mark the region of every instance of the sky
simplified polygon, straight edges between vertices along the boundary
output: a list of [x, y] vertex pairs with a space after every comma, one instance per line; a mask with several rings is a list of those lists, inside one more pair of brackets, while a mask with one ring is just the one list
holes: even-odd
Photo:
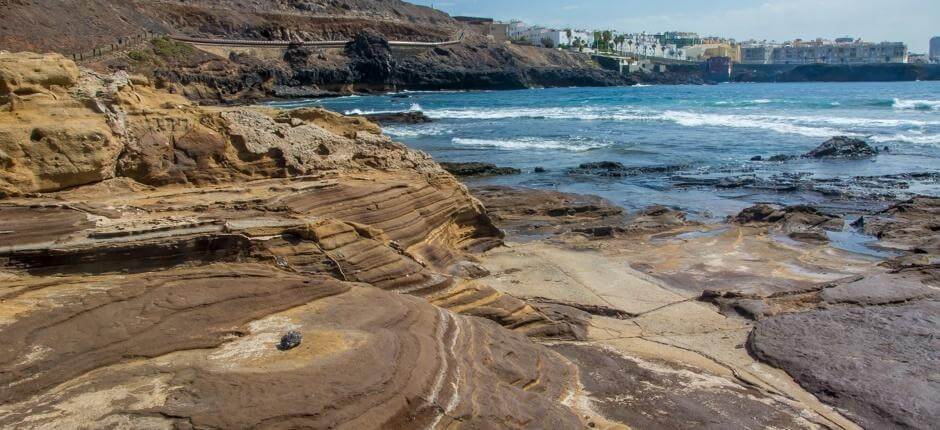
[[907, 43], [913, 53], [926, 53], [931, 36], [940, 36], [940, 0], [642, 0], [596, 0], [590, 1], [568, 0], [407, 0], [413, 3], [432, 6], [454, 15], [484, 16], [503, 20], [520, 19], [528, 23], [560, 28], [602, 28], [630, 32], [693, 31], [701, 34], [730, 37], [740, 40], [778, 40], [853, 37], [871, 41], [901, 41]]

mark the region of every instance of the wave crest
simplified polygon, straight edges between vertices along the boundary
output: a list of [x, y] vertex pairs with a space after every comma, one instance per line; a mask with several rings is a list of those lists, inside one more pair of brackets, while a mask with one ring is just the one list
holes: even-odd
[[523, 137], [514, 139], [487, 139], [465, 138], [453, 138], [451, 142], [461, 145], [497, 148], [510, 150], [543, 149], [564, 150], [577, 152], [600, 148], [608, 146], [608, 145], [597, 142], [588, 141], [583, 139], [574, 139], [566, 141], [553, 140], [534, 137]]
[[940, 110], [940, 101], [930, 100], [911, 100], [895, 98], [892, 103], [892, 107], [899, 110]]

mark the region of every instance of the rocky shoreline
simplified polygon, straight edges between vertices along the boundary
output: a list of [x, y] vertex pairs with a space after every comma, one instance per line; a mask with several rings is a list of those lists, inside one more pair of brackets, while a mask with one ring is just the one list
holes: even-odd
[[[0, 275], [0, 426], [15, 428], [72, 428], [90, 425], [137, 428], [585, 428], [929, 428], [937, 421], [940, 260], [940, 199], [919, 197], [870, 211], [847, 228], [844, 214], [810, 207], [755, 206], [719, 224], [700, 224], [672, 207], [653, 206], [633, 214], [599, 197], [510, 187], [466, 187], [426, 154], [390, 140], [371, 120], [314, 109], [278, 110], [253, 107], [201, 107], [141, 75], [95, 73], [57, 55], [0, 54]], [[852, 227], [875, 237], [897, 256], [878, 259], [834, 248], [828, 232]], [[645, 175], [611, 163], [582, 164], [569, 175]], [[494, 174], [495, 165], [450, 166], [468, 174]], [[861, 149], [852, 141], [839, 141], [823, 146]]]

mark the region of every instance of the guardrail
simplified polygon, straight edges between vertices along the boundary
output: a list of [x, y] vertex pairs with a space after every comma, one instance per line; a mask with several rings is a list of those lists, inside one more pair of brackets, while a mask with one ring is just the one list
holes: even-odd
[[[169, 35], [170, 39], [182, 42], [207, 45], [228, 46], [248, 46], [281, 47], [301, 46], [310, 47], [330, 47], [334, 48], [343, 47], [352, 40], [318, 41], [299, 41], [277, 40], [222, 39], [204, 38], [197, 38], [185, 36], [181, 36]], [[465, 35], [461, 32], [457, 39], [439, 42], [388, 41], [389, 45], [393, 47], [433, 47], [448, 46], [460, 43]]]
[[112, 52], [119, 51], [134, 47], [150, 41], [155, 38], [165, 36], [165, 34], [152, 32], [147, 32], [125, 37], [120, 37], [116, 39], [114, 43], [97, 47], [87, 51], [72, 53], [65, 55], [75, 61], [80, 61], [99, 57]]
[[[81, 61], [101, 57], [107, 54], [141, 45], [156, 38], [165, 37], [179, 42], [208, 45], [225, 46], [249, 46], [282, 47], [301, 46], [327, 48], [341, 48], [346, 46], [351, 40], [319, 41], [253, 40], [241, 39], [222, 39], [200, 38], [151, 32], [146, 32], [135, 35], [116, 39], [114, 43], [94, 48], [86, 51], [67, 54], [73, 61]], [[392, 41], [388, 42], [391, 47], [416, 47], [429, 48], [454, 45], [460, 43], [465, 35], [462, 31], [457, 39], [440, 42], [424, 42]]]

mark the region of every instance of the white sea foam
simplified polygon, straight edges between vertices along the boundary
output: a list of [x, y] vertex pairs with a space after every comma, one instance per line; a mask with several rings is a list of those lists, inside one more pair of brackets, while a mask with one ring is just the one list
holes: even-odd
[[411, 137], [432, 136], [436, 136], [453, 133], [452, 129], [443, 126], [439, 124], [429, 124], [425, 125], [410, 125], [406, 126], [402, 125], [390, 125], [383, 127], [383, 131], [390, 136], [399, 137]]
[[814, 127], [796, 124], [777, 118], [762, 116], [734, 115], [711, 114], [673, 111], [667, 111], [662, 114], [662, 118], [687, 127], [702, 127], [707, 126], [737, 128], [764, 129], [785, 134], [796, 134], [813, 137], [830, 137], [834, 135], [854, 135], [830, 127], [820, 126]]
[[940, 110], [940, 101], [930, 100], [911, 100], [895, 98], [892, 106], [896, 109], [901, 110]]
[[931, 145], [936, 146], [940, 145], [940, 135], [933, 134], [933, 135], [912, 132], [910, 133], [902, 133], [890, 135], [878, 135], [872, 136], [868, 139], [875, 143], [896, 142], [909, 143], [919, 145]]
[[606, 146], [605, 144], [575, 139], [568, 141], [563, 141], [531, 137], [521, 137], [523, 138], [509, 139], [506, 140], [496, 139], [455, 138], [451, 141], [456, 144], [462, 145], [484, 147], [490, 147], [513, 150], [538, 149], [549, 149], [573, 151], [583, 151], [600, 148]]
[[517, 108], [470, 109], [444, 109], [428, 110], [424, 113], [432, 118], [439, 119], [507, 119], [520, 118], [543, 119], [580, 120], [615, 120], [619, 121], [653, 119], [650, 115], [637, 112], [622, 108], [613, 109], [597, 108], [578, 108], [558, 107], [536, 108]]

